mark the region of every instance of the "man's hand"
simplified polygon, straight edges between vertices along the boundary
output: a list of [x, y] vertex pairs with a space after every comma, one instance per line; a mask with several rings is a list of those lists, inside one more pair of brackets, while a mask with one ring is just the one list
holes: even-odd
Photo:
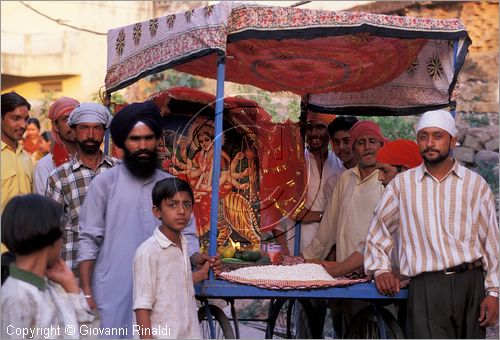
[[341, 267], [338, 262], [332, 261], [324, 261], [323, 264], [323, 266], [328, 273], [333, 277], [335, 277], [342, 276], [343, 274], [341, 268]]
[[208, 261], [211, 269], [215, 271], [220, 272], [222, 269], [222, 262], [219, 255], [218, 254], [215, 256], [211, 257], [207, 254], [205, 253], [199, 254], [201, 253], [196, 253], [192, 255], [194, 262], [196, 265], [197, 269], [201, 269], [206, 262]]
[[499, 309], [499, 303], [498, 298], [491, 296], [486, 296], [483, 300], [480, 305], [480, 313], [479, 318], [480, 326], [483, 327], [493, 326], [497, 323], [498, 319]]
[[397, 293], [399, 293], [400, 289], [400, 282], [399, 275], [395, 275], [389, 272], [385, 272], [375, 277], [375, 282], [377, 290], [383, 295], [391, 296]]
[[281, 258], [280, 264], [283, 265], [288, 266], [300, 264], [304, 263], [307, 261], [301, 256], [296, 256], [282, 255]]

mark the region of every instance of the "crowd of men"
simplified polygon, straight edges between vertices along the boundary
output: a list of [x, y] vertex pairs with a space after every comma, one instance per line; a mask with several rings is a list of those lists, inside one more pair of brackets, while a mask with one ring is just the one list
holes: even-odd
[[[493, 194], [483, 178], [458, 163], [452, 156], [457, 134], [454, 118], [446, 110], [427, 111], [420, 119], [416, 129], [416, 141], [404, 140], [389, 141], [375, 122], [347, 116], [334, 116], [309, 112], [304, 123], [308, 182], [306, 204], [293, 221], [286, 221], [274, 232], [285, 252], [296, 253], [306, 262], [321, 263], [332, 276], [343, 276], [355, 272], [372, 275], [380, 294], [391, 295], [399, 292], [401, 278], [410, 278], [406, 323], [407, 336], [418, 338], [484, 338], [486, 326], [494, 325], [498, 318], [498, 253], [499, 231]], [[76, 99], [63, 97], [53, 102], [49, 110], [54, 142], [51, 153], [42, 158], [34, 169], [30, 158], [19, 144], [25, 132], [31, 106], [27, 100], [15, 92], [1, 95], [1, 141], [2, 211], [10, 199], [33, 191], [50, 198], [63, 206], [61, 222], [62, 242], [61, 257], [77, 278], [87, 304], [98, 311], [101, 328], [133, 327], [132, 272], [135, 250], [152, 235], [159, 221], [152, 213], [151, 193], [157, 181], [173, 176], [159, 169], [157, 151], [162, 125], [158, 107], [151, 101], [129, 104], [112, 117], [107, 108], [97, 103], [79, 103]], [[187, 241], [187, 251], [193, 266], [219, 265], [220, 261], [199, 253], [199, 244], [195, 232], [195, 219], [191, 216], [183, 234]], [[334, 324], [342, 337], [353, 315], [366, 304], [361, 301], [341, 301], [332, 306], [339, 319]], [[100, 148], [108, 128], [115, 145], [125, 152], [122, 161], [105, 155]], [[302, 222], [302, 241], [299, 249], [293, 249], [293, 224]], [[326, 304], [316, 304], [319, 318], [324, 317]]]

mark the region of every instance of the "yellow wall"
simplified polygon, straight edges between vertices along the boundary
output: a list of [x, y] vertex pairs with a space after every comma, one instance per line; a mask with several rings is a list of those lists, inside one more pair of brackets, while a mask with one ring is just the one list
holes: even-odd
[[[25, 82], [19, 85], [10, 87], [2, 87], [2, 93], [14, 91], [22, 95], [27, 98], [43, 98], [47, 94], [42, 92], [41, 84], [40, 82], [46, 80], [43, 78], [30, 78], [30, 81]], [[62, 80], [62, 92], [54, 92], [53, 95], [55, 98], [63, 96], [66, 96], [81, 100], [82, 94], [80, 90], [81, 86], [81, 76], [74, 76], [69, 78]]]

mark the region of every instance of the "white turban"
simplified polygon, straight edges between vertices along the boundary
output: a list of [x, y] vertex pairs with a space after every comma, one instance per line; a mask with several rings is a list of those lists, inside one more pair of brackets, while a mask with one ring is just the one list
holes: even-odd
[[436, 110], [434, 111], [428, 111], [423, 114], [418, 123], [416, 131], [418, 135], [418, 132], [422, 129], [430, 127], [434, 127], [442, 129], [446, 131], [453, 137], [457, 135], [457, 130], [455, 125], [455, 121], [451, 114], [447, 111], [443, 110]]
[[98, 123], [102, 124], [107, 128], [109, 127], [112, 117], [110, 113], [106, 107], [100, 104], [94, 103], [82, 103], [76, 107], [71, 113], [68, 120], [68, 125], [71, 126], [82, 123]]

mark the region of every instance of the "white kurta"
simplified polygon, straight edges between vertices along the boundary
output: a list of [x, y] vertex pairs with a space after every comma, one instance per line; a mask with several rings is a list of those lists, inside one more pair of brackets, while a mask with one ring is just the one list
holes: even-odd
[[[323, 170], [321, 174], [313, 154], [306, 149], [305, 156], [308, 177], [306, 207], [312, 211], [325, 211], [332, 196], [336, 184], [342, 173], [345, 169], [342, 163], [333, 152], [329, 151], [328, 156], [323, 166]], [[301, 237], [300, 248], [301, 250], [308, 246], [316, 234], [319, 227], [319, 222], [301, 223]], [[285, 223], [286, 227], [289, 251], [293, 255], [294, 251], [295, 233], [295, 221], [287, 219]]]
[[355, 167], [344, 172], [338, 182], [332, 198], [320, 224], [318, 231], [316, 235], [308, 247], [303, 250], [302, 254], [307, 259], [324, 259], [328, 254], [332, 246], [336, 243], [336, 257], [338, 262], [344, 261], [348, 257], [355, 251], [361, 252], [367, 235], [369, 226], [374, 214], [374, 211], [381, 198], [384, 191], [384, 187], [378, 179], [378, 170], [373, 171], [369, 176], [361, 180], [359, 168]]

